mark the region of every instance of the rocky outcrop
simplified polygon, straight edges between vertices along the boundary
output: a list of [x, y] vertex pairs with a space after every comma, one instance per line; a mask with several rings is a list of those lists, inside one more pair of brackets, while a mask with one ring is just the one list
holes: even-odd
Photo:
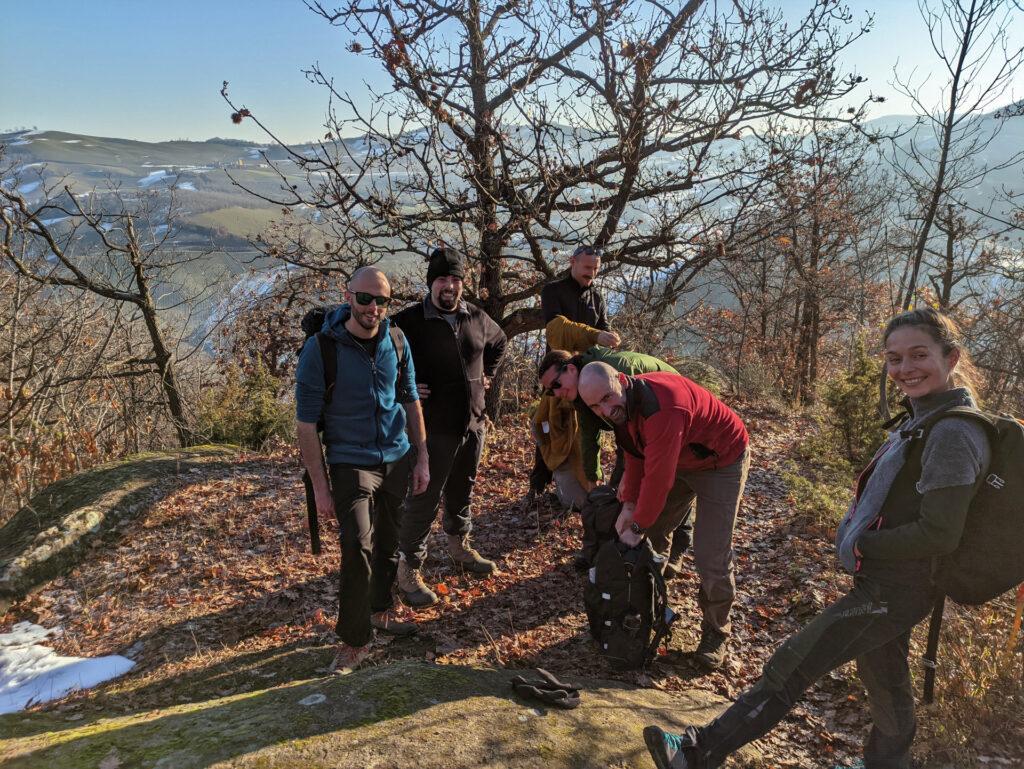
[[[648, 769], [652, 766], [640, 733], [645, 724], [656, 723], [669, 727], [708, 721], [726, 702], [705, 692], [672, 693], [598, 680], [583, 681], [582, 706], [572, 711], [546, 709], [514, 695], [508, 682], [517, 671], [404, 662], [365, 670], [343, 678], [319, 678], [213, 700], [113, 717], [55, 724], [53, 714], [32, 714], [11, 724], [11, 738], [0, 742], [0, 761], [6, 769], [68, 769], [132, 767], [143, 769], [267, 768], [284, 769], [381, 769], [400, 766], [422, 769], [595, 769], [606, 767]], [[757, 756], [748, 749], [746, 759]]]
[[236, 449], [220, 446], [202, 446], [174, 452], [144, 454], [82, 472], [52, 484], [38, 494], [0, 529], [0, 612], [36, 588], [73, 567], [93, 545], [130, 523], [178, 483], [184, 482], [190, 474], [229, 460], [236, 455]]

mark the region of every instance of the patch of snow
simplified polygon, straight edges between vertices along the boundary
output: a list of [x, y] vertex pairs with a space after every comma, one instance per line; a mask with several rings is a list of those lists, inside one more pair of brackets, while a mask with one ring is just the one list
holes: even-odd
[[44, 133], [44, 129], [32, 129], [34, 130], [27, 131], [20, 134], [21, 137], [36, 136], [42, 133]]
[[164, 170], [160, 170], [149, 173], [146, 177], [144, 177], [138, 181], [138, 186], [143, 188], [148, 187], [164, 179], [168, 176], [168, 172]]
[[67, 143], [72, 144], [80, 143], [82, 141], [79, 139], [74, 139], [70, 140], [63, 140], [63, 143]]
[[17, 192], [23, 195], [29, 194], [39, 188], [42, 182], [37, 181], [28, 183], [22, 185], [17, 188]]
[[183, 190], [196, 191], [196, 188], [193, 182], [180, 182], [182, 183], [177, 184], [177, 189]]
[[8, 146], [21, 146], [31, 144], [31, 140], [22, 140], [11, 142]]
[[169, 229], [168, 225], [164, 224], [160, 225], [153, 230], [153, 234], [155, 238], [159, 238], [163, 236]]
[[121, 656], [91, 658], [63, 657], [40, 643], [60, 629], [48, 629], [26, 622], [14, 624], [10, 633], [0, 634], [0, 714], [18, 712], [32, 705], [59, 698], [72, 691], [91, 688], [105, 681], [122, 675], [132, 668], [135, 663]]
[[68, 216], [53, 217], [55, 218], [44, 219], [40, 220], [40, 223], [48, 227], [61, 222], [69, 218]]

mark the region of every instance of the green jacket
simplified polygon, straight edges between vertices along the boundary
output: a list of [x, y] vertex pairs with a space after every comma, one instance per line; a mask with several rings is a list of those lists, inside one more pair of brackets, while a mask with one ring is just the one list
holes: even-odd
[[[658, 372], [679, 373], [672, 366], [656, 357], [637, 352], [615, 350], [599, 346], [593, 346], [580, 355], [584, 365], [596, 361], [605, 363], [623, 374], [630, 376]], [[588, 480], [597, 481], [602, 477], [599, 456], [599, 435], [601, 430], [609, 430], [613, 428], [594, 413], [578, 396], [575, 402], [580, 430], [581, 451], [584, 471]]]

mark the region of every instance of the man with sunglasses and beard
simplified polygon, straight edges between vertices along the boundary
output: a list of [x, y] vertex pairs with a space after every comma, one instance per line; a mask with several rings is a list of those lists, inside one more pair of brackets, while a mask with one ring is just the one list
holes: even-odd
[[[336, 515], [340, 528], [341, 562], [337, 632], [341, 642], [330, 670], [338, 674], [350, 673], [365, 661], [374, 629], [394, 635], [410, 635], [417, 630], [413, 623], [400, 621], [393, 608], [392, 590], [398, 563], [398, 532], [402, 506], [412, 478], [412, 494], [422, 494], [430, 481], [423, 418], [415, 385], [415, 368], [406, 344], [401, 359], [385, 316], [392, 292], [385, 274], [372, 266], [354, 271], [345, 292], [346, 303], [328, 312], [319, 336], [334, 345], [336, 370], [333, 393], [326, 390], [321, 339], [313, 335], [302, 348], [296, 373], [297, 436], [302, 458], [312, 483], [318, 515]], [[322, 418], [327, 470], [316, 422]]]
[[468, 542], [472, 527], [471, 499], [485, 438], [485, 392], [504, 354], [507, 336], [483, 310], [463, 300], [464, 263], [461, 256], [451, 249], [439, 248], [431, 253], [427, 273], [428, 293], [422, 301], [403, 309], [394, 318], [409, 340], [416, 368], [416, 380], [426, 423], [431, 482], [423, 494], [409, 498], [401, 527], [398, 578], [399, 593], [405, 603], [417, 609], [437, 603], [437, 596], [423, 580], [421, 571], [427, 554], [427, 540], [443, 495], [445, 508], [441, 524], [447, 538], [448, 553], [458, 566], [473, 574], [488, 575], [495, 571], [495, 563], [481, 556]]

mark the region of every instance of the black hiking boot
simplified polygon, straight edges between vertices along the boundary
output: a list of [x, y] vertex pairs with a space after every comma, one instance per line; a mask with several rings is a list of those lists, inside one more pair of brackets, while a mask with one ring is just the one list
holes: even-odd
[[727, 641], [727, 635], [711, 627], [707, 627], [703, 629], [700, 641], [693, 655], [693, 659], [703, 667], [709, 670], [716, 670], [722, 667], [725, 661]]

